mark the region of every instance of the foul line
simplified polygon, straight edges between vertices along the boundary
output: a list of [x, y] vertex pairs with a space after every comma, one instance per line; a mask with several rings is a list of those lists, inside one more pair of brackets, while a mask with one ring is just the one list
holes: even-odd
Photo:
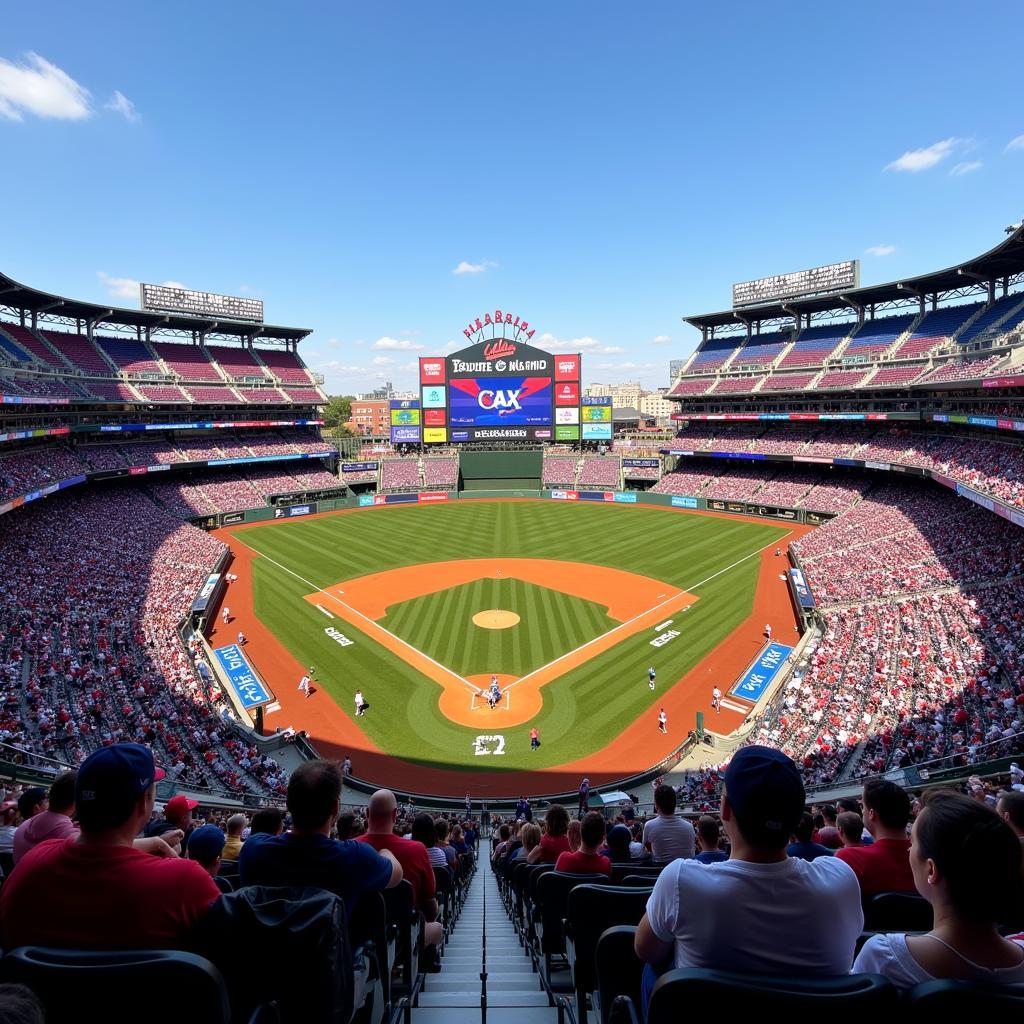
[[342, 601], [325, 589], [321, 588], [283, 564], [246, 544], [235, 536], [235, 540], [256, 554], [285, 571], [313, 590], [322, 594], [370, 625], [371, 629], [379, 630], [410, 651], [426, 660], [446, 674], [460, 681], [475, 693], [478, 689], [474, 684], [449, 668], [413, 646], [403, 639], [390, 631], [371, 618], [352, 606]]
[[514, 686], [585, 649], [622, 629], [667, 604], [678, 599], [680, 595], [688, 594], [772, 547], [778, 545], [794, 532], [790, 530], [782, 537], [765, 545], [715, 573], [686, 590], [679, 590], [676, 594], [644, 611], [606, 632], [576, 648], [561, 655], [557, 658], [509, 684], [505, 688], [506, 692]]

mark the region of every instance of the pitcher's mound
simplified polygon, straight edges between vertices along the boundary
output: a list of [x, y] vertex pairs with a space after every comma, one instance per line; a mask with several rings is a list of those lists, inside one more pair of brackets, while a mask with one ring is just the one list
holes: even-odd
[[520, 616], [516, 613], [509, 611], [497, 609], [478, 612], [472, 618], [473, 623], [479, 627], [489, 629], [505, 629], [520, 623]]

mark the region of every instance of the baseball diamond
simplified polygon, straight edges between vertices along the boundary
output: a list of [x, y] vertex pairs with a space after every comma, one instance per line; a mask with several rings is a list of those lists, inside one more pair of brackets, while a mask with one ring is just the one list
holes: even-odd
[[[434, 792], [463, 793], [469, 773], [492, 793], [555, 790], [584, 763], [593, 778], [615, 778], [646, 769], [681, 742], [699, 710], [710, 711], [710, 683], [735, 680], [761, 647], [763, 622], [772, 620], [779, 635], [792, 634], [795, 622], [786, 589], [775, 570], [773, 550], [805, 529], [669, 509], [511, 499], [476, 499], [445, 504], [356, 510], [220, 531], [237, 558], [232, 611], [251, 639], [247, 655], [271, 686], [310, 662], [319, 666], [314, 699], [306, 701], [285, 686], [275, 687], [282, 706], [266, 723], [304, 729], [324, 756], [350, 754], [383, 782], [414, 769], [420, 784]], [[472, 620], [498, 609], [520, 616], [508, 630], [480, 629]], [[484, 731], [504, 736], [502, 754], [481, 760], [475, 738]], [[653, 741], [644, 719], [665, 705], [674, 729]], [[503, 700], [493, 708], [475, 695], [498, 678]], [[361, 688], [373, 710], [355, 721], [350, 695]], [[646, 686], [646, 671], [653, 658], [658, 670], [658, 694]], [[528, 733], [536, 726], [546, 738], [541, 750], [531, 753]], [[730, 729], [741, 723], [743, 712], [726, 709]], [[352, 643], [342, 648], [329, 634], [340, 629]]]

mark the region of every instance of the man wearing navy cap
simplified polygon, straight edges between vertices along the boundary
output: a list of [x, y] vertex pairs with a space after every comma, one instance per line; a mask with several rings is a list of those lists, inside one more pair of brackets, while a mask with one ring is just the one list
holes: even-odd
[[859, 887], [854, 872], [835, 858], [820, 858], [812, 862], [787, 857], [786, 848], [804, 810], [805, 796], [802, 780], [794, 762], [780, 751], [761, 746], [739, 748], [726, 770], [721, 801], [721, 820], [731, 842], [730, 859], [708, 865], [695, 860], [677, 860], [666, 866], [657, 881], [635, 939], [636, 954], [648, 963], [644, 977], [645, 1000], [657, 977], [654, 968], [708, 967], [752, 973], [824, 976], [848, 974], [863, 921]]
[[99, 748], [81, 764], [76, 780], [75, 804], [81, 830], [77, 838], [46, 840], [23, 856], [0, 892], [0, 944], [7, 950], [23, 945], [44, 945], [77, 948], [174, 948], [220, 895], [210, 875], [196, 862], [177, 858], [162, 838], [135, 839], [153, 812], [156, 782], [163, 777], [148, 747], [128, 743]]
[[187, 857], [199, 864], [210, 874], [221, 893], [229, 893], [234, 891], [230, 881], [218, 874], [226, 840], [225, 834], [217, 825], [206, 824], [192, 830], [187, 843]]

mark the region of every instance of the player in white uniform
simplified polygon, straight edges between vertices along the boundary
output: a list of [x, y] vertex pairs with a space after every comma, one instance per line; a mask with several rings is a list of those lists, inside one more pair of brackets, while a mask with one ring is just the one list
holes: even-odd
[[664, 708], [661, 708], [658, 718], [659, 727], [659, 731], [664, 734], [667, 734], [667, 716]]
[[365, 713], [363, 710], [364, 698], [361, 690], [357, 690], [354, 697], [355, 709], [356, 717], [361, 716]]
[[716, 712], [720, 714], [721, 691], [716, 685], [712, 692], [712, 699], [711, 703]]
[[309, 676], [304, 674], [301, 678], [297, 688], [303, 692], [307, 698], [310, 696], [310, 680]]
[[229, 622], [230, 615], [228, 606], [224, 606], [222, 609], [222, 620], [225, 625]]
[[772, 632], [772, 627], [770, 624], [766, 624], [764, 632], [768, 640], [771, 640]]

